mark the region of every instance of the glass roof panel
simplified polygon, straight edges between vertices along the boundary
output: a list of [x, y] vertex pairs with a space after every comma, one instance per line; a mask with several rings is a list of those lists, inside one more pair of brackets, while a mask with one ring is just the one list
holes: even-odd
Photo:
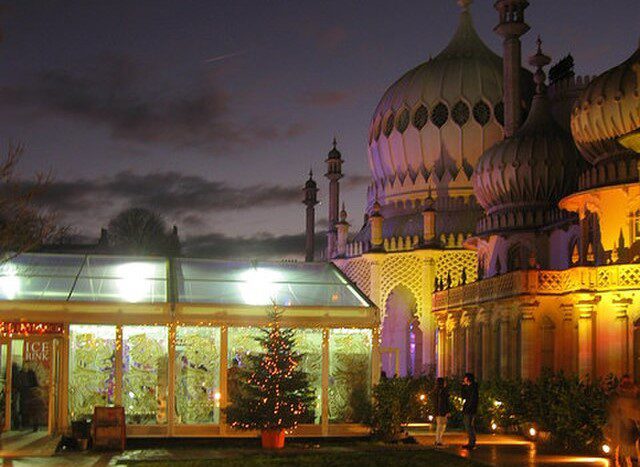
[[281, 306], [346, 306], [366, 307], [371, 306], [364, 298], [333, 265], [326, 263], [267, 262], [239, 262], [187, 259], [177, 259], [176, 264], [176, 274], [178, 278], [178, 294], [180, 302], [197, 303], [268, 305], [274, 302]]
[[84, 257], [79, 255], [31, 254], [22, 254], [0, 265], [0, 299], [5, 300], [67, 300], [76, 277], [84, 261]]
[[71, 301], [107, 301], [137, 303], [161, 303], [167, 301], [167, 293], [166, 260], [162, 258], [148, 258], [97, 256], [88, 256], [76, 283], [70, 298]]

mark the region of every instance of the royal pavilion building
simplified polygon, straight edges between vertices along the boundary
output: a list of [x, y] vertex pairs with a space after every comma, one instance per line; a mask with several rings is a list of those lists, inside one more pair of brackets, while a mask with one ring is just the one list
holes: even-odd
[[384, 374], [414, 375], [434, 370], [440, 375], [459, 375], [470, 370], [482, 378], [536, 378], [544, 368], [592, 377], [628, 373], [640, 380], [640, 187], [637, 163], [640, 150], [640, 49], [622, 64], [594, 78], [574, 76], [571, 56], [558, 61], [546, 74], [551, 58], [544, 54], [541, 42], [528, 60], [532, 73], [522, 67], [520, 37], [530, 29], [525, 20], [527, 0], [496, 0], [497, 24], [493, 30], [503, 39], [502, 57], [488, 49], [474, 29], [470, 11], [472, 0], [460, 0], [461, 12], [458, 28], [445, 50], [401, 76], [383, 95], [371, 118], [367, 154], [371, 172], [364, 227], [350, 234], [345, 207], [338, 213], [338, 187], [342, 156], [334, 147], [328, 158], [330, 224], [327, 255], [381, 309], [381, 369]]

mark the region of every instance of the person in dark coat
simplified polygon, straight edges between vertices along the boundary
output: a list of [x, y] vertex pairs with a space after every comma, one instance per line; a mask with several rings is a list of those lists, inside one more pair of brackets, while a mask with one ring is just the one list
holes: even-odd
[[21, 385], [20, 389], [21, 411], [21, 415], [22, 429], [28, 428], [29, 426], [33, 427], [33, 432], [37, 431], [39, 425], [38, 420], [41, 412], [44, 408], [40, 398], [38, 389], [39, 387], [37, 377], [33, 369], [22, 368], [21, 373]]
[[468, 449], [474, 449], [476, 444], [475, 419], [477, 413], [479, 396], [478, 391], [478, 386], [472, 373], [466, 373], [463, 380], [461, 393], [463, 400], [463, 410], [462, 408], [464, 426], [468, 436], [468, 443], [462, 447]]
[[451, 404], [450, 401], [449, 391], [446, 384], [446, 380], [441, 377], [436, 379], [436, 384], [434, 392], [434, 399], [436, 423], [436, 427], [435, 446], [443, 446], [442, 440], [447, 424], [447, 418], [449, 417]]

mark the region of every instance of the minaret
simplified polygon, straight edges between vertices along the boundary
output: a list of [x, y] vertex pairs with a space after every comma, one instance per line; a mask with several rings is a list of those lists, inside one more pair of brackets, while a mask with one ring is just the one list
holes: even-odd
[[505, 121], [504, 129], [506, 138], [512, 136], [520, 126], [522, 118], [521, 95], [521, 46], [520, 37], [530, 29], [524, 19], [524, 13], [529, 4], [527, 0], [497, 0], [494, 5], [495, 9], [499, 11], [500, 22], [493, 30], [503, 38], [504, 55], [503, 60], [503, 96]]
[[536, 68], [534, 75], [534, 81], [536, 85], [536, 95], [539, 96], [545, 94], [546, 88], [545, 82], [546, 76], [543, 67], [547, 66], [551, 62], [551, 58], [542, 52], [542, 42], [539, 35], [536, 42], [537, 44], [537, 49], [536, 54], [532, 55], [528, 60], [530, 65]]
[[384, 219], [381, 213], [380, 214], [381, 207], [380, 203], [376, 200], [373, 205], [372, 213], [369, 217], [371, 241], [371, 251], [383, 251], [383, 223]]
[[347, 221], [347, 213], [343, 202], [342, 209], [340, 212], [340, 220], [336, 223], [337, 235], [337, 257], [345, 257], [348, 237], [348, 233], [350, 225]]
[[434, 243], [436, 235], [435, 223], [436, 217], [435, 206], [434, 208], [435, 201], [432, 196], [431, 187], [429, 187], [428, 194], [424, 204], [423, 215], [423, 241], [424, 245], [429, 245]]
[[343, 177], [342, 170], [342, 164], [343, 162], [340, 151], [337, 150], [337, 143], [334, 136], [333, 142], [333, 146], [329, 153], [325, 162], [327, 163], [327, 173], [324, 175], [330, 180], [329, 189], [329, 208], [328, 217], [329, 223], [327, 249], [327, 259], [330, 259], [336, 255], [337, 245], [337, 238], [336, 223], [338, 222], [339, 208], [339, 180]]
[[305, 261], [310, 262], [314, 261], [315, 240], [315, 207], [318, 203], [317, 198], [318, 189], [316, 183], [313, 179], [313, 174], [311, 169], [309, 175], [309, 179], [306, 181], [304, 189], [304, 198], [303, 202], [306, 206], [306, 231], [305, 254]]

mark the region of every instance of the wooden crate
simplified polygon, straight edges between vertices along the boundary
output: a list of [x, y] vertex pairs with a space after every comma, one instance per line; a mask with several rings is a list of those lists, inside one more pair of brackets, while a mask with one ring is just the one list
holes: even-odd
[[95, 407], [92, 425], [93, 448], [100, 450], [124, 450], [126, 441], [126, 428], [124, 408], [120, 406], [115, 407]]

